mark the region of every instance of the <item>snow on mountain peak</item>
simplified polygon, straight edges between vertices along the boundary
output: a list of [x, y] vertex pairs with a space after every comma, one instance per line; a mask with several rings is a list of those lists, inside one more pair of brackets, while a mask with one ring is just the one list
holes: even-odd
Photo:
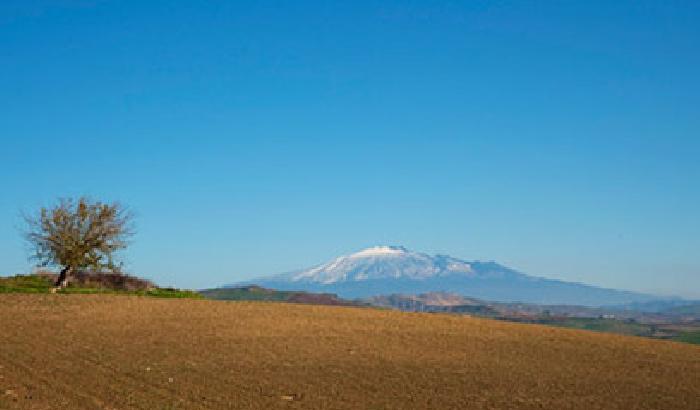
[[348, 257], [355, 258], [360, 258], [382, 256], [399, 256], [407, 253], [406, 249], [402, 247], [390, 246], [375, 246], [362, 250], [351, 255]]
[[473, 273], [469, 263], [451, 258], [438, 256], [434, 257], [418, 252], [413, 252], [398, 246], [374, 246], [348, 255], [339, 257], [327, 263], [309, 269], [291, 273], [288, 277], [292, 282], [301, 281], [329, 284], [350, 281], [363, 281], [373, 279], [405, 278], [416, 279], [425, 279], [431, 277], [454, 274], [468, 275]]

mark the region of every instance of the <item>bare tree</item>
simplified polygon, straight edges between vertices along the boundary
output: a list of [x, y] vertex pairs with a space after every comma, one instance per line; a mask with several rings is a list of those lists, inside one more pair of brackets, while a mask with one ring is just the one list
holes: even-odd
[[37, 261], [37, 265], [44, 267], [60, 267], [61, 271], [55, 284], [56, 289], [65, 287], [71, 274], [79, 269], [92, 269], [99, 272], [107, 271], [118, 272], [121, 266], [115, 259], [115, 252], [127, 247], [129, 237], [133, 235], [132, 224], [132, 214], [124, 207], [118, 203], [103, 203], [82, 197], [77, 200], [61, 198], [55, 206], [48, 208], [42, 207], [37, 214], [24, 216], [27, 226], [25, 237], [33, 249], [31, 259]]

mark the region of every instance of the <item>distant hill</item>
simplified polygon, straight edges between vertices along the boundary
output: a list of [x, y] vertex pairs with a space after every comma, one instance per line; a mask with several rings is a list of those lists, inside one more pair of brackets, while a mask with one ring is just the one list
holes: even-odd
[[643, 303], [669, 299], [634, 292], [602, 288], [583, 284], [530, 276], [494, 262], [467, 261], [444, 255], [431, 256], [423, 253], [410, 251], [402, 247], [378, 246], [344, 256], [312, 268], [257, 279], [253, 281], [230, 286], [238, 286], [254, 283], [268, 288], [337, 294], [342, 298], [366, 298], [379, 295], [400, 293], [405, 294], [419, 294], [429, 292], [448, 292], [480, 299], [504, 302], [520, 302], [540, 304], [560, 304], [594, 306], [619, 305], [635, 303]]
[[691, 343], [700, 343], [700, 304], [677, 307], [661, 313], [640, 312], [640, 311], [567, 305], [539, 305], [533, 304], [489, 302], [443, 292], [430, 292], [417, 295], [394, 294], [371, 297], [365, 300], [369, 305], [411, 312], [447, 313], [468, 315], [502, 320], [590, 330], [680, 341]]
[[493, 317], [500, 316], [500, 312], [492, 306], [485, 302], [474, 299], [462, 297], [458, 295], [444, 292], [430, 292], [417, 295], [411, 295], [397, 294], [376, 296], [365, 299], [367, 303], [373, 306], [393, 308], [404, 311], [415, 312], [450, 313], [457, 313], [472, 314], [485, 317]]
[[355, 306], [361, 305], [357, 302], [341, 299], [334, 294], [301, 292], [297, 291], [281, 291], [269, 289], [254, 285], [230, 288], [220, 288], [203, 290], [198, 292], [207, 299], [219, 300], [240, 301], [271, 301], [324, 305]]
[[671, 307], [666, 309], [661, 312], [664, 314], [671, 315], [675, 315], [683, 317], [691, 317], [695, 318], [700, 317], [700, 302], [696, 302], [696, 303], [685, 305]]
[[607, 307], [619, 310], [628, 310], [655, 313], [671, 313], [676, 310], [681, 311], [691, 309], [689, 310], [697, 309], [700, 305], [700, 301], [687, 300], [681, 299], [664, 299], [660, 300], [655, 300], [644, 302], [637, 302], [618, 305], [612, 305]]

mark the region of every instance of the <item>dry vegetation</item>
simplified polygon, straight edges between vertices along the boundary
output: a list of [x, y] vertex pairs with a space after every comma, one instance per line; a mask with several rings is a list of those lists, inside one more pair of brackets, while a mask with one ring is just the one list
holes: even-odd
[[700, 347], [678, 343], [455, 316], [405, 313], [371, 309], [254, 302], [222, 302], [199, 300], [173, 300], [97, 295], [42, 295], [0, 294], [0, 408], [93, 409], [97, 408], [186, 409], [206, 408], [471, 409], [491, 408], [498, 409], [700, 409]]

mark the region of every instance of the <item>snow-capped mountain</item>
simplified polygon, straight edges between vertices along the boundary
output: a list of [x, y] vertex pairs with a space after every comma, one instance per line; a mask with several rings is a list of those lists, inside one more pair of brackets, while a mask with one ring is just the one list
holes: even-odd
[[396, 246], [376, 246], [351, 254], [339, 257], [331, 261], [311, 268], [263, 278], [245, 283], [283, 290], [299, 290], [334, 293], [345, 298], [359, 298], [396, 293], [415, 294], [436, 291], [452, 292], [465, 296], [494, 301], [597, 306], [647, 302], [661, 298], [639, 293], [601, 288], [582, 284], [529, 276], [493, 262], [467, 261], [444, 255], [433, 256]]
[[357, 281], [392, 278], [424, 279], [437, 276], [455, 273], [470, 275], [473, 271], [470, 264], [456, 259], [442, 256], [431, 257], [425, 254], [409, 251], [402, 247], [388, 246], [375, 246], [346, 256], [342, 256], [328, 263], [306, 270], [290, 274], [288, 278], [292, 281], [307, 281], [328, 284], [346, 281]]

